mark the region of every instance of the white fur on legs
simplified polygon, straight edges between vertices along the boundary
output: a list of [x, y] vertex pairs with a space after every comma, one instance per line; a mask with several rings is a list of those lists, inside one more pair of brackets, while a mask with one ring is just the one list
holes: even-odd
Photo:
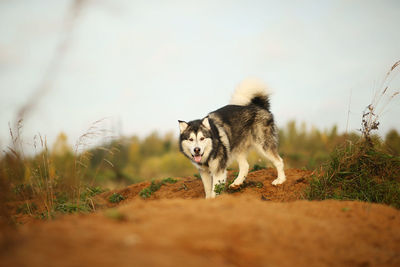
[[277, 154], [275, 154], [269, 151], [267, 154], [268, 159], [271, 160], [271, 161], [277, 170], [278, 174], [278, 176], [272, 183], [272, 185], [277, 185], [281, 184], [286, 181], [286, 177], [284, 171], [284, 164], [282, 158]]
[[206, 199], [211, 198], [212, 184], [212, 178], [210, 172], [205, 170], [199, 169], [199, 170], [204, 187], [205, 195], [205, 197]]
[[237, 158], [236, 157], [239, 167], [239, 172], [238, 176], [230, 186], [230, 188], [236, 188], [240, 186], [244, 181], [245, 180], [248, 173], [249, 167], [249, 165], [247, 161], [247, 155], [245, 154], [240, 154], [242, 155], [238, 155]]
[[218, 172], [217, 173], [213, 175], [212, 182], [211, 198], [215, 198], [216, 196], [215, 190], [215, 186], [221, 183], [225, 183], [226, 181], [227, 174], [226, 170]]
[[284, 171], [284, 164], [282, 159], [277, 152], [273, 151], [270, 150], [266, 151], [260, 147], [257, 148], [260, 153], [269, 160], [271, 161], [277, 170], [278, 176], [273, 182], [272, 180], [272, 185], [278, 185], [283, 183], [286, 181], [286, 177]]

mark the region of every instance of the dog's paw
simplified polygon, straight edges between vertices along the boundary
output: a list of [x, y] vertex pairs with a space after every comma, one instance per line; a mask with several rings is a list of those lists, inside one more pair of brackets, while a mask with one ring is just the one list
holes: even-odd
[[273, 180], [271, 184], [274, 185], [278, 185], [283, 183], [287, 180], [285, 179], [278, 178], [274, 180], [274, 182]]
[[229, 184], [229, 188], [235, 190], [240, 188], [241, 184], [237, 184], [233, 183], [230, 185]]

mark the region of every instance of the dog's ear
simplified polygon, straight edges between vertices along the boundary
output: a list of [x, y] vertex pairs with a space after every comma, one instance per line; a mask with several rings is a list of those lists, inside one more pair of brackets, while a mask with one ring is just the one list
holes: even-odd
[[202, 124], [208, 129], [211, 130], [211, 127], [210, 126], [208, 117], [206, 117], [202, 120]]
[[181, 133], [186, 130], [187, 126], [188, 128], [188, 123], [187, 123], [184, 121], [182, 121], [178, 120], [180, 129], [180, 133]]

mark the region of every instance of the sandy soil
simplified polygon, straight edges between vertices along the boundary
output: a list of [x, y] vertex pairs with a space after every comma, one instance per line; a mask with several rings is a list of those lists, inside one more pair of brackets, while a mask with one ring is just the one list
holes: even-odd
[[[67, 216], [48, 222], [34, 222], [19, 227], [0, 253], [0, 266], [400, 266], [400, 211], [386, 206], [359, 202], [331, 201], [312, 202], [300, 200], [310, 172], [296, 170], [287, 170], [288, 180], [283, 186], [274, 187], [269, 184], [275, 177], [274, 170], [262, 170], [249, 174], [249, 184], [244, 190], [231, 194], [225, 194], [213, 200], [204, 200], [201, 181], [193, 178], [180, 178], [176, 184], [165, 185], [148, 200], [143, 200], [137, 195], [148, 183], [133, 185], [119, 191], [127, 198], [117, 206], [111, 209], [102, 209], [92, 214]], [[99, 204], [105, 207], [113, 206], [105, 200], [110, 193], [106, 193], [98, 198]], [[251, 181], [263, 183], [263, 187], [254, 185]]]

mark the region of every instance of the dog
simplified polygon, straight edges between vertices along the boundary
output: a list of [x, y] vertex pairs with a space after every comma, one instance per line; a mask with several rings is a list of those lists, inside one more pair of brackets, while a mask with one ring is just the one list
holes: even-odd
[[255, 79], [246, 79], [237, 86], [231, 98], [230, 104], [212, 112], [202, 119], [187, 122], [179, 120], [180, 135], [179, 140], [180, 151], [196, 166], [199, 171], [204, 187], [206, 199], [216, 197], [215, 186], [226, 181], [227, 173], [226, 169], [235, 159], [239, 164], [239, 174], [229, 188], [237, 189], [243, 183], [248, 173], [249, 167], [247, 156], [250, 149], [254, 148], [262, 156], [271, 161], [277, 170], [278, 176], [271, 185], [278, 185], [285, 182], [284, 163], [278, 152], [278, 130], [275, 124], [273, 115], [270, 111], [270, 105], [269, 94], [264, 83]]

